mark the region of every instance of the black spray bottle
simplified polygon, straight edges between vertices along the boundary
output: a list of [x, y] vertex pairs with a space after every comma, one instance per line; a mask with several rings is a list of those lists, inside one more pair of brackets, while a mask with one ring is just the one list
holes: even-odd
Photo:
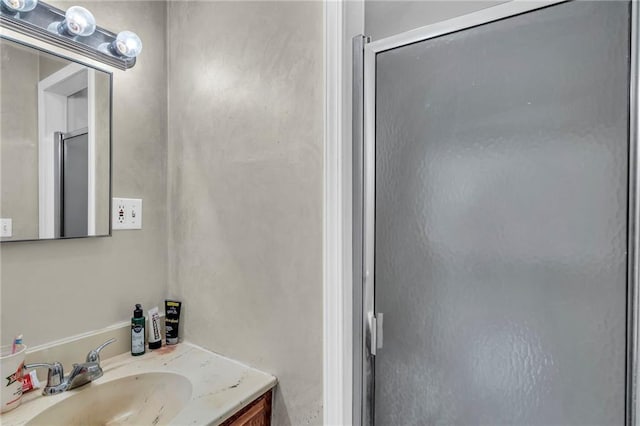
[[134, 356], [143, 355], [145, 352], [145, 318], [143, 314], [142, 306], [140, 304], [136, 304], [133, 316], [131, 320], [131, 354]]

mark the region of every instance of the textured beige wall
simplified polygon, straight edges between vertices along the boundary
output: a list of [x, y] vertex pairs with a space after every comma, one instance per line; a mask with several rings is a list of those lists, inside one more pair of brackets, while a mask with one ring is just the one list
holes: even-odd
[[[32, 346], [68, 336], [101, 328], [130, 318], [134, 303], [142, 303], [145, 309], [162, 302], [167, 288], [167, 225], [166, 158], [167, 154], [166, 119], [166, 6], [164, 2], [148, 1], [119, 2], [92, 1], [79, 3], [91, 9], [100, 25], [114, 30], [131, 29], [137, 32], [145, 42], [144, 50], [135, 68], [127, 71], [114, 71], [113, 127], [113, 192], [115, 196], [144, 198], [144, 229], [140, 231], [114, 231], [113, 237], [52, 241], [3, 243], [0, 247], [1, 336], [3, 344], [7, 344], [15, 333], [23, 333], [26, 344]], [[57, 7], [66, 8], [76, 3], [56, 2]]]
[[52, 56], [48, 56], [44, 54], [40, 55], [39, 66], [39, 80], [42, 80], [54, 73], [58, 71], [70, 63], [68, 60]]
[[275, 425], [322, 424], [322, 227], [323, 43], [321, 2], [260, 2], [185, 2], [169, 4], [169, 135], [170, 261], [170, 291], [184, 301], [186, 339], [276, 375], [280, 383], [275, 399], [274, 420]]
[[39, 55], [9, 42], [3, 42], [0, 48], [0, 85], [1, 89], [0, 108], [0, 218], [12, 218], [13, 235], [28, 238], [38, 238], [38, 129], [32, 124], [37, 123], [37, 87], [39, 68]]

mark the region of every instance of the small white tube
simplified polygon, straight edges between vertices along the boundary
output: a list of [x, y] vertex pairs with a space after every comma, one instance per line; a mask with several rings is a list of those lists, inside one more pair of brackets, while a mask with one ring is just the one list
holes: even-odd
[[161, 347], [162, 343], [160, 323], [160, 319], [159, 314], [158, 307], [154, 307], [148, 311], [150, 324], [149, 335], [148, 339], [149, 349], [157, 349]]

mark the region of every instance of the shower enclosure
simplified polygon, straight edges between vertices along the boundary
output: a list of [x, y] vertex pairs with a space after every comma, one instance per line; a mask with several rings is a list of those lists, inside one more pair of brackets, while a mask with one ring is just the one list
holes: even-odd
[[513, 2], [367, 44], [363, 36], [354, 40], [355, 86], [355, 115], [354, 158], [354, 248], [356, 295], [355, 420], [364, 424], [413, 425], [613, 425], [634, 424], [637, 260], [636, 81], [636, 3], [626, 2], [572, 2], [543, 3]]
[[88, 138], [88, 129], [85, 128], [68, 133], [54, 132], [54, 143], [56, 147], [54, 157], [54, 173], [55, 233], [55, 238], [84, 237], [88, 236], [88, 222], [89, 186], [87, 177], [89, 173], [88, 154], [89, 145]]

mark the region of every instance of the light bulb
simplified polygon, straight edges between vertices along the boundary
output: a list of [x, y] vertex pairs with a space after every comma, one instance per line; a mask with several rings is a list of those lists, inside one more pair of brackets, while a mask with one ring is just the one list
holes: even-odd
[[65, 19], [60, 26], [59, 30], [65, 31], [73, 36], [88, 36], [94, 33], [96, 26], [96, 20], [89, 10], [79, 6], [73, 6], [68, 9], [65, 14]]
[[142, 49], [142, 42], [140, 38], [134, 33], [130, 31], [122, 31], [117, 35], [116, 40], [112, 43], [112, 48], [118, 55], [130, 58], [137, 57], [140, 53]]
[[33, 10], [37, 6], [38, 0], [2, 0], [2, 4], [8, 9], [13, 12], [28, 12]]

